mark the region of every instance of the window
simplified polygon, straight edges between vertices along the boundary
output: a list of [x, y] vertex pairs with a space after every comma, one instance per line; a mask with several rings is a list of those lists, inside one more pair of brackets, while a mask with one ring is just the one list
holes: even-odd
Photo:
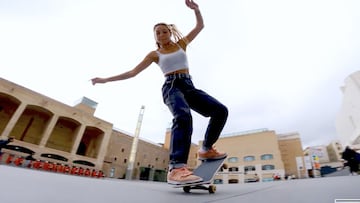
[[[69, 160], [67, 158], [60, 155], [54, 154], [48, 154], [44, 153], [46, 154], [41, 154], [41, 157], [44, 157], [56, 160], [58, 160], [66, 162]], [[26, 153], [27, 152], [27, 148], [22, 149], [24, 148], [22, 147], [15, 147], [16, 149], [20, 149], [16, 151], [18, 151]]]
[[262, 170], [274, 170], [275, 168], [275, 166], [273, 165], [263, 165], [262, 168]]
[[231, 163], [237, 163], [238, 162], [238, 158], [236, 157], [230, 157], [229, 159], [228, 157], [228, 162]]
[[214, 179], [213, 183], [216, 184], [223, 184], [223, 180], [221, 179]]
[[265, 154], [261, 156], [261, 160], [270, 160], [274, 158], [272, 154]]
[[234, 184], [238, 183], [238, 179], [229, 179], [228, 182], [230, 184]]
[[248, 156], [244, 157], [244, 159], [245, 162], [254, 161], [255, 159], [255, 157], [253, 156]]
[[251, 171], [255, 171], [256, 170], [255, 166], [245, 166], [244, 169], [245, 172]]
[[229, 172], [231, 172], [234, 171], [232, 172], [239, 171], [238, 167], [230, 167], [229, 170]]
[[94, 167], [96, 165], [91, 162], [83, 160], [74, 160], [73, 163], [77, 164], [81, 164], [82, 165]]

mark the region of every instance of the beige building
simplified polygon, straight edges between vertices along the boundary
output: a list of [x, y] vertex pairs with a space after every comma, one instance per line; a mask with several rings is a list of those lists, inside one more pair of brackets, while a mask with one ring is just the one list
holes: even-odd
[[307, 170], [305, 166], [305, 163], [303, 155], [303, 150], [301, 142], [300, 135], [299, 134], [295, 132], [296, 133], [280, 134], [278, 135], [279, 147], [279, 148], [281, 152], [282, 159], [284, 163], [284, 167], [286, 172], [286, 176], [291, 176], [295, 175], [295, 177], [299, 178], [303, 178], [307, 177]]
[[343, 168], [343, 161], [341, 157], [343, 150], [342, 144], [338, 141], [333, 141], [328, 144], [329, 145], [324, 145], [307, 147], [304, 151], [304, 156], [309, 158], [311, 162], [312, 169], [310, 170], [309, 171], [309, 176], [313, 177], [314, 176], [319, 177], [335, 171]]
[[[303, 153], [300, 135], [297, 133], [282, 134], [278, 135], [274, 131], [270, 131], [266, 129], [254, 130], [234, 133], [226, 135], [221, 135], [219, 139], [215, 145], [218, 150], [226, 152], [228, 156], [225, 162], [228, 166], [228, 169], [221, 170], [218, 174], [215, 181], [219, 183], [241, 183], [253, 181], [257, 179], [260, 181], [272, 181], [275, 175], [276, 175], [282, 178], [292, 175], [298, 178], [303, 178], [307, 177], [306, 170], [304, 166], [299, 170], [296, 160], [299, 156], [303, 162]], [[188, 166], [191, 168], [195, 168], [200, 162], [198, 161], [197, 152], [202, 143], [200, 140], [199, 145], [192, 144], [189, 155]], [[169, 147], [170, 143], [170, 129], [168, 129], [165, 139], [164, 147]]]
[[[2, 139], [12, 136], [17, 140], [12, 145], [25, 150], [21, 152], [8, 151], [16, 156], [23, 156], [27, 153], [34, 152], [34, 159], [74, 167], [102, 170], [105, 176], [112, 178], [125, 178], [129, 164], [129, 158], [134, 136], [128, 133], [113, 128], [113, 124], [95, 117], [96, 102], [84, 97], [76, 106], [69, 106], [6, 80], [0, 78], [0, 131]], [[301, 156], [301, 141], [299, 135], [278, 135], [273, 131], [265, 129], [222, 135], [216, 144], [217, 149], [229, 153], [226, 162], [228, 168], [219, 172], [216, 177], [216, 183], [240, 183], [256, 181], [272, 181], [275, 176], [283, 177], [287, 175], [298, 175], [295, 160], [297, 156]], [[165, 181], [169, 159], [170, 135], [170, 129], [166, 129], [164, 145], [153, 143], [140, 138], [134, 164], [134, 168], [131, 178], [144, 180]], [[188, 166], [193, 169], [199, 164], [197, 152], [202, 143], [198, 145], [192, 143], [189, 155]]]
[[341, 161], [342, 151], [343, 153], [344, 149], [340, 141], [333, 141], [328, 144], [330, 145], [327, 145], [327, 150], [330, 163], [331, 162], [337, 162]]
[[304, 151], [304, 155], [312, 157], [316, 156], [320, 165], [323, 166], [327, 165], [331, 166], [338, 167], [342, 164], [342, 160], [341, 156], [344, 149], [340, 141], [333, 141], [328, 144], [329, 145], [324, 145], [307, 147]]
[[[166, 176], [169, 159], [169, 154], [168, 150], [161, 145], [153, 143], [139, 139], [138, 148], [136, 155], [134, 166], [134, 170], [132, 175], [132, 179], [143, 180], [166, 181]], [[129, 162], [129, 158], [132, 144], [133, 140], [133, 136], [129, 136], [129, 135], [119, 130], [114, 130], [111, 137], [107, 150], [107, 153], [104, 162], [103, 169], [106, 174], [111, 178], [125, 178]]]
[[[97, 103], [84, 97], [74, 108], [1, 78], [0, 81], [0, 134], [2, 139], [9, 137], [15, 137], [15, 142], [10, 144], [20, 151], [7, 150], [14, 156], [24, 156], [28, 153], [33, 153], [33, 158], [45, 163], [49, 162], [59, 165], [64, 165], [77, 168], [88, 168], [92, 170], [103, 170], [105, 176], [117, 178], [123, 178], [128, 163], [128, 159], [133, 137], [125, 133], [113, 129], [113, 124], [93, 116]], [[135, 166], [133, 177], [137, 179], [147, 179], [164, 180], [164, 174], [167, 167], [168, 159], [168, 151], [159, 145], [140, 140], [138, 146], [139, 150], [135, 160]]]
[[[197, 153], [199, 149], [199, 146], [193, 143], [191, 143], [189, 155], [188, 160], [187, 167], [191, 169], [195, 169], [197, 167], [198, 163], [198, 155]], [[171, 149], [170, 148], [171, 134], [171, 128], [168, 128], [166, 131], [164, 144], [164, 148], [167, 150]]]
[[[228, 168], [223, 170], [216, 175], [216, 182], [223, 183], [240, 183], [257, 181], [272, 181], [274, 176], [284, 177], [285, 173], [284, 166], [279, 148], [277, 135], [276, 135], [275, 131], [271, 131], [266, 129], [262, 129], [258, 130], [250, 131], [239, 133], [234, 133], [230, 135], [224, 135], [216, 142], [216, 148], [220, 151], [226, 152], [228, 156], [225, 162], [228, 166]], [[201, 146], [201, 142], [198, 144]]]
[[318, 146], [314, 146], [308, 147], [304, 150], [304, 154], [305, 156], [316, 157], [318, 158], [320, 164], [325, 163], [331, 162], [330, 161], [328, 154], [327, 149], [328, 148], [324, 145], [320, 145]]
[[95, 168], [101, 169], [106, 152], [106, 148], [109, 142], [112, 131], [112, 124], [93, 116], [96, 107], [96, 103], [87, 99], [83, 99], [82, 102], [73, 107], [68, 106], [45, 96], [0, 78], [0, 129], [1, 137], [4, 138], [11, 136], [16, 139], [15, 144], [28, 148], [35, 152], [34, 156], [40, 159], [47, 158], [64, 157], [63, 161], [57, 160], [64, 164], [88, 163]]

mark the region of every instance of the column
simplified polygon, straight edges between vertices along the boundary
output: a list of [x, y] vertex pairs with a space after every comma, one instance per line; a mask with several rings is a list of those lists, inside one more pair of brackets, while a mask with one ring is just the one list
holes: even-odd
[[1, 133], [1, 137], [7, 138], [10, 134], [12, 130], [16, 124], [17, 122], [20, 118], [22, 114], [26, 108], [27, 104], [21, 103], [21, 105], [17, 108], [15, 112], [9, 121], [2, 134]]
[[80, 145], [81, 140], [86, 128], [86, 126], [82, 124], [79, 129], [76, 135], [76, 137], [73, 144], [71, 152], [71, 155], [76, 155], [77, 150], [79, 145]]
[[39, 146], [40, 147], [44, 148], [57, 122], [59, 117], [58, 115], [53, 115], [44, 132], [41, 140]]

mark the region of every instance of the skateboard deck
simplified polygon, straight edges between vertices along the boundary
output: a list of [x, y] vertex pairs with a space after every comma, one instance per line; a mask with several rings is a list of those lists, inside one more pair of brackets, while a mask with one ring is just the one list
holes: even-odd
[[[216, 160], [211, 159], [205, 160], [201, 160], [201, 164], [195, 169], [194, 168], [193, 174], [198, 176], [202, 178], [204, 180], [200, 182], [181, 184], [174, 184], [173, 186], [176, 188], [183, 188], [184, 192], [189, 193], [191, 189], [199, 189], [208, 190], [210, 194], [211, 193], [215, 193], [216, 189], [216, 186], [211, 184], [215, 175], [218, 171], [219, 169], [223, 168], [227, 168], [226, 164], [224, 164], [226, 157], [224, 157], [224, 158]], [[208, 187], [204, 186], [208, 184], [210, 184]]]

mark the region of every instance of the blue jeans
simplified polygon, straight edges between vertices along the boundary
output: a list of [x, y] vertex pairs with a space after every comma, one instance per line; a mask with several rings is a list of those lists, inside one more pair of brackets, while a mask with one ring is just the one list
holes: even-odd
[[170, 156], [170, 169], [184, 166], [187, 162], [191, 144], [191, 137], [193, 129], [192, 120], [191, 109], [206, 117], [210, 117], [209, 123], [204, 137], [203, 146], [206, 149], [210, 149], [214, 143], [218, 140], [220, 134], [226, 122], [228, 114], [228, 108], [202, 90], [196, 89], [193, 84], [190, 75], [186, 74], [176, 74], [174, 75], [166, 76], [166, 80], [162, 87], [163, 101], [167, 105], [173, 116], [173, 123], [171, 131]]

